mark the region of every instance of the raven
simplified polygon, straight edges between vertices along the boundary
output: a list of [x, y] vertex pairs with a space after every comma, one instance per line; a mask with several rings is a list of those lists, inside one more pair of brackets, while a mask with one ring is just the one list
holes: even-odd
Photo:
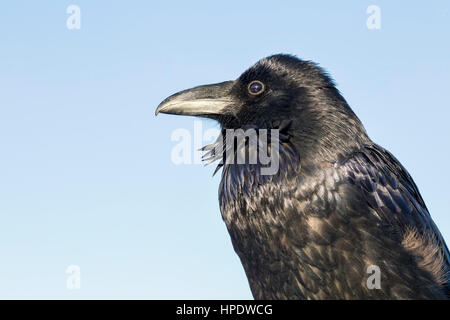
[[[277, 54], [260, 60], [235, 80], [185, 90], [168, 97], [158, 107], [155, 113], [198, 116], [213, 119], [219, 122], [223, 133], [215, 143], [205, 147], [208, 161], [220, 160], [218, 167], [223, 169], [219, 190], [220, 208], [234, 247], [244, 267], [254, 299], [447, 299], [450, 293], [449, 268], [450, 255], [444, 240], [431, 217], [415, 183], [407, 171], [390, 152], [371, 141], [361, 123], [326, 72], [316, 64], [291, 55]], [[229, 140], [224, 137], [228, 131], [253, 128], [260, 137], [262, 130], [278, 132], [277, 138], [272, 133], [265, 149], [274, 155], [277, 143], [278, 170], [272, 174], [262, 174], [261, 169], [268, 166], [259, 160], [255, 163], [230, 161], [243, 150], [248, 153], [251, 148], [248, 141], [237, 147], [235, 139]], [[222, 143], [222, 151], [216, 147]], [[234, 156], [227, 159], [227, 153]]]

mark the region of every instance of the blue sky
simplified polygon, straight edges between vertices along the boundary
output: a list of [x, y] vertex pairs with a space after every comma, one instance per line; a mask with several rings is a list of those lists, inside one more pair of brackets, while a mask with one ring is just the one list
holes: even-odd
[[[450, 3], [442, 0], [424, 3], [405, 1], [254, 1], [243, 3], [239, 1], [159, 1], [53, 1], [5, 1], [0, 7], [0, 298], [56, 298], [60, 299], [133, 298], [245, 299], [252, 298], [246, 278], [220, 215], [217, 198], [219, 175], [211, 177], [214, 168], [200, 165], [175, 165], [171, 160], [171, 134], [178, 128], [193, 130], [194, 118], [153, 115], [159, 101], [174, 92], [197, 85], [233, 79], [260, 58], [275, 53], [289, 53], [318, 62], [333, 76], [345, 98], [363, 122], [371, 138], [394, 153], [414, 177], [435, 221], [446, 239], [450, 241], [449, 149], [450, 85]], [[81, 30], [68, 30], [66, 8], [73, 3], [81, 8]], [[368, 30], [366, 8], [373, 4], [381, 8], [381, 30]], [[66, 267], [77, 264], [81, 271], [81, 289], [68, 291]], [[212, 122], [204, 121], [204, 128], [218, 127]]]

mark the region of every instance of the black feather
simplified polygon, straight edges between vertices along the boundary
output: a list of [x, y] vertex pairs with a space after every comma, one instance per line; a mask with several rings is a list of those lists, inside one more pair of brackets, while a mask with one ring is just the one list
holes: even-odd
[[[286, 55], [277, 55], [261, 60], [227, 87], [226, 96], [234, 101], [225, 112], [209, 116], [219, 121], [223, 129], [255, 128], [259, 133], [261, 129], [279, 129], [279, 170], [273, 175], [261, 175], [262, 164], [239, 164], [226, 162], [226, 153], [246, 152], [250, 147], [246, 144], [236, 151], [229, 145], [221, 151], [214, 147], [225, 140], [222, 136], [213, 144], [204, 148], [207, 162], [222, 160], [216, 170], [223, 169], [219, 192], [220, 208], [234, 247], [242, 262], [254, 297], [258, 299], [446, 299], [449, 294], [449, 252], [444, 240], [429, 213], [416, 185], [407, 171], [390, 153], [370, 140], [362, 124], [341, 95], [328, 75], [315, 64]], [[367, 269], [371, 265], [379, 266], [381, 273], [381, 289], [370, 289], [366, 287]], [[257, 97], [248, 94], [248, 84], [256, 80], [265, 84], [265, 91]], [[272, 150], [276, 140], [270, 140], [265, 151]]]

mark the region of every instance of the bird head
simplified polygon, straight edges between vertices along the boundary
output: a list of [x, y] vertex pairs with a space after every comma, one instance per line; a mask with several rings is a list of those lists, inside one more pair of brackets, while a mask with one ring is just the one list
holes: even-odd
[[234, 129], [250, 127], [261, 129], [277, 129], [283, 126], [291, 143], [303, 158], [313, 157], [317, 160], [334, 160], [339, 155], [347, 153], [368, 140], [363, 126], [336, 88], [334, 82], [323, 69], [313, 62], [302, 60], [290, 55], [279, 54], [262, 59], [243, 73], [235, 80], [200, 86], [179, 92], [165, 99], [156, 110], [156, 116], [160, 113], [205, 117], [216, 120], [220, 123], [223, 129]]

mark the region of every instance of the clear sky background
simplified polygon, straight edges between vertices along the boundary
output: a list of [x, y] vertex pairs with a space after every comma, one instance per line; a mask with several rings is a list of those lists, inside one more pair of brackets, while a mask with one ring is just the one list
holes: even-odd
[[[0, 298], [54, 298], [63, 299], [120, 298], [241, 299], [252, 298], [244, 272], [233, 249], [218, 207], [217, 192], [220, 175], [211, 178], [214, 166], [176, 165], [171, 161], [171, 134], [181, 127], [193, 131], [194, 118], [162, 115], [155, 118], [154, 111], [160, 101], [174, 92], [197, 85], [233, 79], [260, 58], [282, 52], [313, 60], [330, 72], [344, 96], [364, 124], [371, 138], [394, 153], [414, 177], [435, 221], [446, 239], [450, 242], [449, 140], [450, 94], [450, 3], [446, 1], [247, 1], [67, 1], [7, 1], [0, 5]], [[66, 267], [77, 264], [81, 269], [81, 289], [66, 289]], [[81, 30], [68, 30], [66, 8], [73, 3], [81, 8]], [[373, 3], [381, 8], [381, 30], [368, 30], [366, 8]], [[212, 122], [204, 121], [204, 127], [218, 127]]]

